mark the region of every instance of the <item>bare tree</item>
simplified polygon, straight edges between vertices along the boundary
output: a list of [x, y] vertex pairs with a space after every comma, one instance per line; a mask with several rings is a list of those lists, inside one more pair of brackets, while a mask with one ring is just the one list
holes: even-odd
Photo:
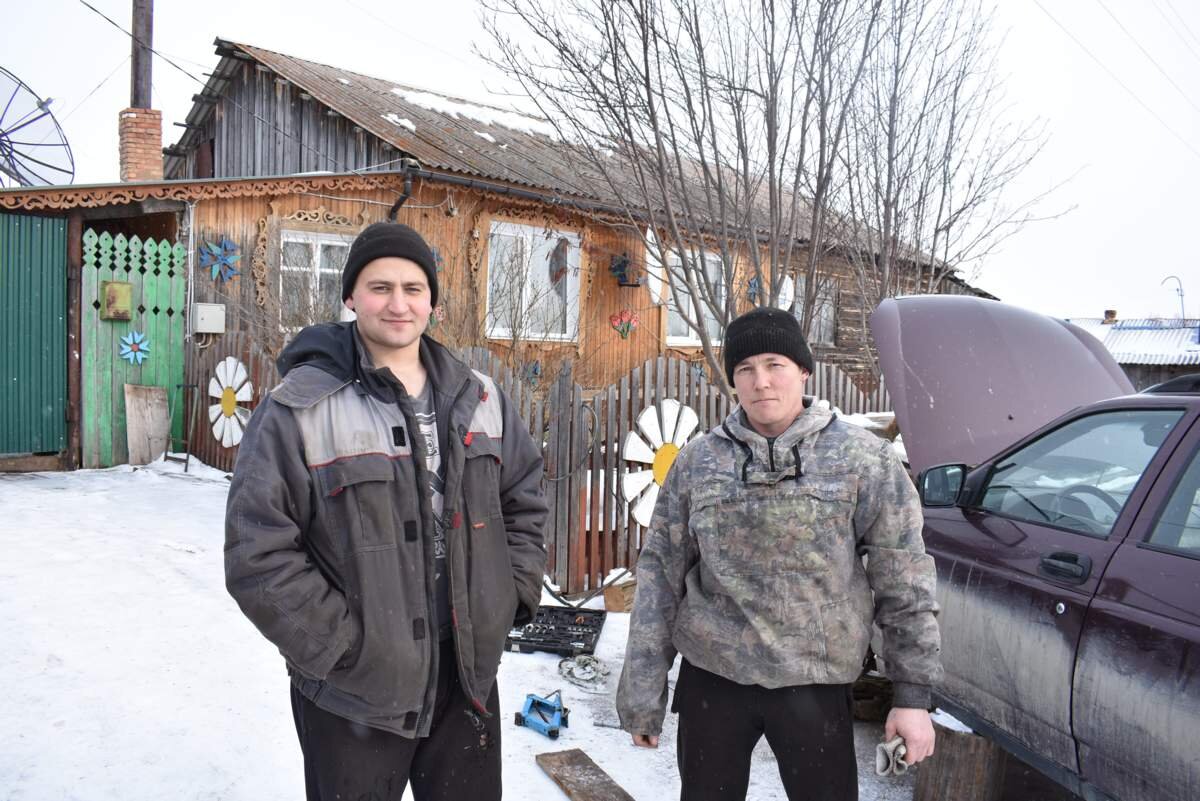
[[845, 213], [836, 219], [834, 237], [842, 241], [864, 299], [863, 317], [883, 299], [903, 292], [937, 292], [949, 275], [981, 259], [1033, 218], [1036, 207], [1045, 194], [1013, 206], [1007, 203], [1007, 190], [1045, 144], [1041, 125], [1009, 123], [990, 33], [991, 15], [980, 2], [957, 0], [887, 0], [882, 16], [880, 46], [871, 53], [853, 111], [843, 156], [848, 180], [840, 202]]
[[[639, 233], [664, 280], [663, 292], [675, 316], [696, 336], [714, 376], [724, 376], [715, 352], [722, 330], [749, 298], [735, 282], [755, 279], [754, 304], [777, 303], [784, 278], [802, 270], [813, 280], [824, 242], [826, 210], [845, 160], [840, 156], [856, 86], [874, 42], [881, 0], [569, 0], [492, 0], [487, 24], [498, 52], [494, 61], [523, 87], [564, 140], [563, 155], [591, 184], [589, 190], [611, 205], [616, 223]], [[817, 285], [810, 279], [797, 308], [806, 326], [811, 320]]]

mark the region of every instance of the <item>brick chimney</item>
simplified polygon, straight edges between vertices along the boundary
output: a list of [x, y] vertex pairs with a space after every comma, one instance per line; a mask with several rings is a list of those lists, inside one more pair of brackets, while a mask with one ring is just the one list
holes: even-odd
[[1117, 310], [1112, 309], [1104, 310], [1104, 316], [1101, 324], [1108, 325], [1115, 324], [1117, 321]]
[[124, 182], [141, 181], [160, 181], [163, 177], [162, 130], [162, 116], [160, 111], [146, 108], [127, 108], [119, 113], [120, 180]]
[[160, 181], [163, 177], [162, 130], [161, 112], [151, 109], [151, 82], [153, 19], [153, 0], [133, 0], [132, 8], [131, 98], [130, 107], [119, 113], [119, 140], [120, 178], [122, 182], [141, 181]]

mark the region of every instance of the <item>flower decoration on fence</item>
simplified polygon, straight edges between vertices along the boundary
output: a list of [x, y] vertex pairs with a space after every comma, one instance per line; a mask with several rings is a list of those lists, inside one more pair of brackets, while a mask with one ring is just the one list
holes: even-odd
[[120, 338], [120, 345], [119, 356], [131, 364], [140, 366], [150, 355], [150, 343], [143, 333], [132, 331]]
[[757, 303], [758, 297], [761, 291], [761, 282], [758, 277], [753, 277], [748, 280], [747, 289], [747, 298], [752, 303]]
[[229, 448], [238, 445], [242, 439], [243, 431], [250, 418], [251, 411], [237, 404], [253, 399], [253, 385], [248, 379], [247, 371], [238, 359], [232, 356], [226, 358], [217, 365], [215, 377], [209, 380], [208, 395], [219, 402], [209, 405], [209, 415], [213, 434], [223, 447]]
[[227, 238], [223, 236], [219, 243], [204, 242], [199, 250], [201, 268], [210, 269], [212, 280], [225, 282], [239, 274], [236, 266], [241, 257], [238, 245]]
[[637, 329], [640, 324], [640, 317], [626, 308], [619, 313], [610, 316], [610, 326], [619, 333], [622, 339], [627, 339], [632, 331]]
[[444, 304], [440, 304], [432, 310], [429, 320], [429, 327], [431, 330], [436, 329], [441, 322], [444, 322], [446, 315]]
[[[640, 466], [628, 468], [622, 478], [621, 488], [625, 501], [632, 505], [631, 514], [640, 525], [648, 527], [659, 492], [678, 453], [699, 426], [699, 418], [695, 410], [667, 397], [657, 407], [651, 406], [644, 409], [635, 420], [636, 430], [627, 433], [621, 448], [622, 459]], [[639, 465], [650, 465], [648, 469]]]

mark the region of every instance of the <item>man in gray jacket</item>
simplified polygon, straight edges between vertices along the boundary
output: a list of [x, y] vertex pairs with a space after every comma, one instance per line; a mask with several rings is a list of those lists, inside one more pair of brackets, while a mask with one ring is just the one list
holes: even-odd
[[722, 358], [740, 403], [722, 425], [687, 445], [679, 454], [663, 487], [637, 567], [638, 586], [617, 702], [622, 724], [638, 746], [656, 747], [665, 714], [668, 672], [678, 652], [683, 658], [672, 706], [679, 716], [677, 753], [684, 801], [745, 799], [753, 747], [765, 735], [775, 755], [788, 798], [837, 801], [857, 799], [857, 770], [853, 740], [850, 688], [860, 672], [874, 622], [880, 626], [896, 703], [886, 723], [886, 737], [904, 736], [910, 765], [932, 754], [934, 734], [928, 713], [931, 685], [941, 680], [933, 560], [923, 550], [921, 513], [914, 487], [888, 442], [835, 418], [826, 406], [807, 403], [802, 388], [813, 367], [812, 355], [792, 314], [764, 307], [741, 316], [727, 327]]
[[292, 709], [304, 759], [309, 801], [401, 798], [410, 780], [416, 799], [500, 799], [501, 761], [496, 675], [506, 632], [536, 613], [544, 568], [542, 458], [516, 411], [488, 376], [471, 370], [424, 333], [438, 294], [435, 257], [420, 235], [404, 225], [378, 222], [362, 231], [350, 248], [343, 274], [342, 301], [356, 313], [356, 322], [313, 326], [299, 333], [277, 361], [283, 381], [258, 405], [242, 440], [227, 505], [225, 559], [227, 587], [246, 615], [282, 653], [291, 677]]

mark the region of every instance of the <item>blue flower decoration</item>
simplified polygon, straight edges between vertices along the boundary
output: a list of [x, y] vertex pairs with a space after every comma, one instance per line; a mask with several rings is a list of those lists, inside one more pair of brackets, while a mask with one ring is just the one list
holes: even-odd
[[131, 332], [120, 339], [120, 357], [127, 360], [131, 364], [141, 365], [143, 361], [149, 357], [150, 351], [150, 345], [144, 334], [137, 332]]
[[219, 243], [204, 242], [199, 251], [201, 268], [207, 268], [211, 270], [211, 277], [213, 281], [227, 281], [239, 274], [235, 266], [241, 257], [238, 245], [227, 238], [223, 237]]

